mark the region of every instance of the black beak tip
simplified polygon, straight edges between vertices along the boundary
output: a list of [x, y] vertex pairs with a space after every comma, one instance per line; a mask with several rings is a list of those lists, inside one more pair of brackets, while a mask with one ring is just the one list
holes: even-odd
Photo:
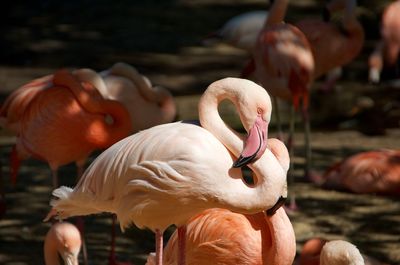
[[269, 209], [267, 210], [266, 211], [267, 216], [273, 216], [279, 208], [285, 204], [287, 198], [281, 196], [277, 201], [275, 205]]

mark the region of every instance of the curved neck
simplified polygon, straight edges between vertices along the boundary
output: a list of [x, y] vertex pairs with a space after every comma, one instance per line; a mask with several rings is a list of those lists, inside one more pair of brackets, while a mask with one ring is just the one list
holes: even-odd
[[101, 95], [106, 95], [107, 93], [107, 87], [102, 78], [98, 73], [90, 69], [86, 68], [82, 69], [78, 69], [73, 71], [73, 75], [81, 82], [86, 82], [91, 84], [99, 91]]
[[[267, 231], [264, 230], [262, 234], [263, 248], [262, 252], [263, 258], [263, 264], [286, 265], [291, 265], [293, 261], [296, 254], [296, 242], [293, 227], [284, 209], [282, 207], [272, 216], [266, 216], [265, 213], [259, 213], [264, 215], [265, 220], [268, 227]], [[269, 243], [265, 248], [264, 243]]]
[[288, 0], [275, 0], [272, 5], [269, 11], [267, 19], [264, 26], [268, 26], [283, 22], [285, 17], [288, 4]]
[[234, 81], [231, 86], [210, 86], [203, 94], [199, 102], [199, 118], [201, 126], [211, 132], [235, 157], [238, 157], [243, 147], [243, 142], [244, 136], [243, 136], [235, 131], [226, 124], [219, 115], [218, 108], [219, 103], [225, 99], [227, 99], [234, 103], [237, 109], [239, 109], [238, 104], [240, 100], [240, 93], [236, 92]]

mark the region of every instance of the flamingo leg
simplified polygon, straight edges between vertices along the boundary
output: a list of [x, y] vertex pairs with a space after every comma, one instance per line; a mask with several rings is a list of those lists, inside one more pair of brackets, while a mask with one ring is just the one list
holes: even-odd
[[178, 228], [178, 265], [185, 265], [186, 261], [185, 248], [186, 250], [186, 225], [185, 225]]
[[277, 97], [272, 97], [273, 101], [273, 107], [275, 115], [276, 121], [277, 130], [278, 136], [277, 138], [280, 140], [283, 140], [283, 136], [281, 122], [279, 108], [278, 100]]
[[294, 181], [294, 143], [295, 121], [296, 111], [294, 105], [291, 105], [290, 119], [289, 128], [289, 134], [287, 146], [288, 146], [290, 161], [290, 169], [288, 175], [288, 185], [291, 190], [290, 201], [288, 208], [289, 212], [297, 209], [297, 206], [295, 200], [295, 195], [293, 187]]
[[162, 265], [163, 263], [163, 232], [162, 232], [158, 229], [156, 229], [155, 237], [156, 241], [156, 265]]
[[303, 108], [302, 114], [303, 114], [304, 129], [305, 145], [305, 159], [306, 157], [304, 172], [306, 179], [309, 177], [311, 164], [312, 154], [310, 139], [311, 133], [310, 122], [308, 109], [307, 108]]

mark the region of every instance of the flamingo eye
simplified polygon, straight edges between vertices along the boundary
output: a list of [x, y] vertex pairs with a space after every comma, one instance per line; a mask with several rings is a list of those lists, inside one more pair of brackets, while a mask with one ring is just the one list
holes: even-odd
[[264, 113], [263, 112], [263, 111], [259, 106], [257, 109], [257, 113], [260, 114]]
[[244, 167], [241, 167], [242, 176], [243, 180], [247, 185], [251, 186], [255, 185], [255, 183], [252, 170], [247, 166], [242, 166]]

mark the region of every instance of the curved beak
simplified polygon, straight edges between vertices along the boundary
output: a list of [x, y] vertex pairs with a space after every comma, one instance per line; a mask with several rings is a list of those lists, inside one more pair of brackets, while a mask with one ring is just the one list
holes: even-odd
[[261, 116], [258, 116], [254, 124], [250, 129], [247, 137], [244, 143], [244, 147], [238, 159], [233, 163], [232, 168], [238, 168], [244, 166], [248, 164], [262, 156], [265, 151], [267, 147], [268, 129], [268, 123], [261, 118]]

